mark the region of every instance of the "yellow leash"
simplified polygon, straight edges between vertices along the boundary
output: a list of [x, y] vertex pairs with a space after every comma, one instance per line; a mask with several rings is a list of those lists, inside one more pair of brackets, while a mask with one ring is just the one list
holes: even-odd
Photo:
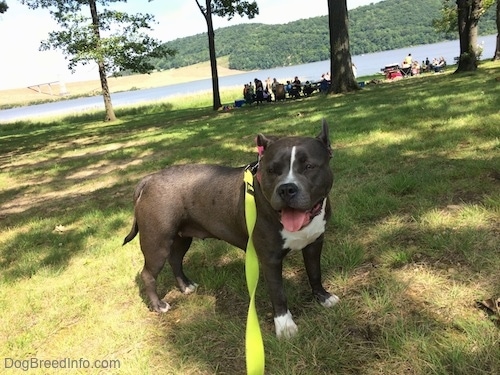
[[259, 275], [259, 267], [258, 260], [252, 239], [252, 235], [256, 220], [257, 215], [254, 194], [253, 175], [249, 169], [246, 169], [244, 174], [245, 190], [245, 215], [248, 234], [248, 240], [246, 252], [245, 265], [246, 279], [250, 300], [247, 319], [246, 334], [246, 366], [248, 375], [257, 375], [264, 374], [265, 361], [263, 341], [255, 305], [255, 296]]

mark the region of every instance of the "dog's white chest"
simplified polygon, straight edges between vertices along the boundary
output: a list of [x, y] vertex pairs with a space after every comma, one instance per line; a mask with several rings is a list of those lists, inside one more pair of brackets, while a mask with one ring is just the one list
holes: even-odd
[[292, 250], [301, 250], [308, 245], [315, 241], [320, 235], [324, 233], [326, 224], [325, 213], [326, 199], [325, 199], [320, 213], [312, 219], [310, 223], [305, 227], [300, 230], [295, 232], [291, 232], [285, 229], [282, 229], [281, 234], [284, 241], [283, 248], [288, 248]]

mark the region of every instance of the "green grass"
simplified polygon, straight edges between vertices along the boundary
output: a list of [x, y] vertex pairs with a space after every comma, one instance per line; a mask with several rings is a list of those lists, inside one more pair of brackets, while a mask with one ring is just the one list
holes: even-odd
[[[334, 309], [324, 309], [311, 298], [300, 254], [290, 254], [283, 267], [290, 308], [300, 329], [298, 336], [288, 341], [275, 339], [270, 303], [262, 279], [257, 292], [257, 304], [265, 345], [267, 374], [500, 374], [500, 336], [497, 321], [476, 307], [476, 301], [500, 296], [500, 128], [499, 63], [483, 63], [476, 74], [454, 75], [431, 75], [369, 86], [357, 93], [292, 101], [213, 112], [208, 94], [116, 110], [119, 121], [104, 124], [101, 113], [0, 125], [0, 355], [3, 369], [6, 358], [120, 360], [120, 368], [105, 373], [240, 374], [245, 372], [244, 334], [248, 301], [244, 273], [244, 253], [216, 240], [196, 241], [186, 257], [186, 271], [200, 286], [195, 294], [186, 296], [177, 291], [169, 268], [159, 276], [159, 290], [174, 307], [165, 315], [148, 312], [138, 276], [143, 262], [138, 240], [121, 247], [132, 221], [132, 191], [141, 177], [172, 164], [190, 162], [216, 163], [240, 166], [256, 160], [254, 141], [256, 133], [316, 136], [323, 117], [330, 123], [336, 181], [330, 196], [334, 210], [327, 232], [323, 258], [324, 284], [342, 300]], [[223, 92], [223, 102], [230, 103], [240, 92]], [[74, 373], [104, 373], [97, 369], [73, 369]], [[37, 373], [51, 373], [55, 370], [39, 369]]]

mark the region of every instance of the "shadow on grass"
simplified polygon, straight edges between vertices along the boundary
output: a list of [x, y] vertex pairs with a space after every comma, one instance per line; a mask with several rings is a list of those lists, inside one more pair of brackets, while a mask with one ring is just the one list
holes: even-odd
[[22, 213], [10, 213], [0, 219], [6, 228], [11, 227], [17, 227], [16, 234], [9, 237], [0, 250], [0, 268], [5, 282], [12, 283], [20, 279], [31, 277], [42, 271], [59, 272], [67, 266], [72, 258], [79, 255], [83, 252], [87, 252], [89, 256], [94, 256], [99, 250], [99, 245], [89, 243], [89, 239], [106, 237], [106, 234], [115, 233], [127, 223], [120, 215], [116, 202], [115, 188], [111, 189], [101, 189], [91, 194], [80, 194], [76, 196], [62, 196], [58, 199], [52, 199], [38, 203], [29, 208], [24, 208]]

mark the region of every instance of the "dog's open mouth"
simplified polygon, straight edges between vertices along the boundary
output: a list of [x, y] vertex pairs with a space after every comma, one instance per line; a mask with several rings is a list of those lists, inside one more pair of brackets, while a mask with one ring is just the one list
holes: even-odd
[[313, 218], [321, 213], [324, 200], [321, 200], [311, 209], [307, 211], [304, 211], [288, 207], [285, 208], [280, 211], [281, 218], [281, 222], [285, 230], [292, 232], [298, 231], [305, 227], [311, 222]]

